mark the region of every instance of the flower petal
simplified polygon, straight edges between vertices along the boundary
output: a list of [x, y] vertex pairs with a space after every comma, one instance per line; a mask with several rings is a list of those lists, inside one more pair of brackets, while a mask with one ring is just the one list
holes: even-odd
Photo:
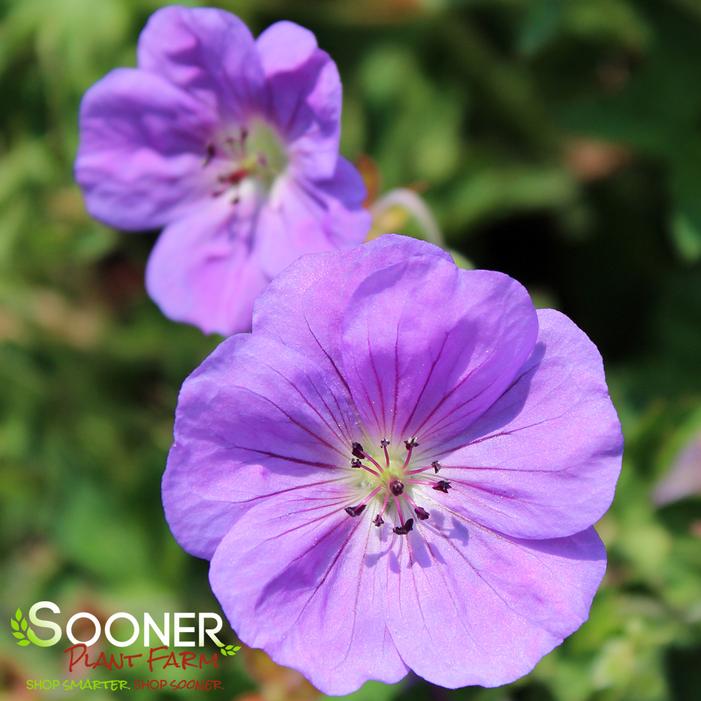
[[442, 472], [454, 487], [445, 499], [453, 508], [485, 525], [516, 537], [548, 538], [572, 535], [595, 523], [610, 506], [620, 469], [623, 444], [620, 423], [608, 394], [601, 358], [595, 346], [571, 320], [555, 310], [540, 310], [538, 314], [540, 328], [538, 342], [533, 354], [521, 370], [517, 379], [489, 410], [461, 438], [462, 447], [441, 458]]
[[453, 436], [483, 413], [507, 387], [532, 351], [537, 333], [537, 318], [528, 293], [519, 283], [503, 274], [489, 271], [461, 271], [452, 263], [433, 257], [413, 259], [369, 275], [358, 287], [350, 301], [344, 322], [342, 358], [348, 382], [370, 433], [380, 438], [387, 436], [395, 445], [415, 435], [420, 443], [415, 459], [432, 455]]
[[216, 332], [224, 335], [249, 329], [254, 300], [269, 281], [250, 249], [249, 236], [250, 221], [246, 216], [240, 217], [225, 198], [215, 201], [209, 200], [201, 207], [194, 208], [185, 216], [170, 225], [162, 232], [149, 258], [146, 275], [147, 290], [166, 316], [174, 320], [194, 324], [206, 333]]
[[362, 207], [365, 191], [361, 178], [353, 166], [344, 159], [339, 159], [336, 172], [330, 180], [317, 183], [307, 183], [300, 179], [286, 178], [279, 182], [270, 200], [262, 210], [257, 229], [258, 233], [257, 249], [265, 272], [273, 277], [303, 254], [319, 252], [347, 247], [361, 243], [370, 229], [370, 213]]
[[202, 174], [202, 164], [206, 151], [206, 143], [213, 124], [211, 115], [184, 92], [172, 86], [157, 76], [136, 69], [116, 69], [88, 90], [82, 101], [80, 113], [81, 140], [75, 166], [76, 179], [84, 191], [88, 210], [95, 217], [115, 227], [130, 230], [158, 228], [173, 220], [196, 200], [206, 196], [207, 183]]
[[312, 32], [289, 21], [282, 21], [272, 25], [260, 35], [256, 43], [266, 78], [266, 114], [282, 132], [290, 146], [290, 152], [295, 166], [312, 179], [327, 179], [333, 176], [338, 158], [342, 89], [337, 67], [328, 54], [320, 49]]
[[271, 77], [290, 71], [296, 71], [306, 66], [320, 50], [313, 32], [295, 23], [288, 21], [279, 21], [269, 26], [256, 40], [256, 44], [265, 75]]
[[254, 309], [253, 327], [256, 334], [265, 334], [280, 341], [329, 367], [331, 362], [340, 363], [341, 321], [354, 291], [368, 275], [413, 257], [435, 257], [450, 261], [450, 255], [436, 246], [412, 238], [388, 234], [350, 250], [322, 253], [297, 260], [276, 277], [257, 300]]
[[555, 540], [523, 541], [514, 540], [464, 521], [459, 516], [432, 514], [430, 520], [422, 522], [399, 546], [388, 598], [388, 626], [402, 658], [411, 669], [429, 681], [450, 688], [474, 685], [493, 687], [508, 683], [528, 673], [542, 657], [558, 645], [587, 619], [592, 599], [605, 571], [605, 549], [593, 528], [568, 538]]
[[237, 17], [228, 12], [212, 8], [190, 8], [170, 6], [154, 12], [140, 36], [138, 47], [138, 60], [140, 68], [155, 73], [189, 93], [223, 119], [237, 123], [242, 122], [259, 102], [264, 78], [252, 35], [244, 23]]
[[163, 484], [163, 498], [167, 519], [176, 538], [185, 549], [199, 556], [209, 557], [220, 539], [239, 515], [252, 505], [272, 495], [302, 488], [311, 490], [340, 481], [347, 474], [350, 457], [353, 411], [339, 382], [326, 376], [313, 361], [273, 340], [241, 333], [222, 343], [184, 383], [178, 401], [174, 437]]
[[263, 648], [277, 663], [297, 669], [325, 694], [342, 695], [354, 691], [370, 678], [393, 684], [408, 672], [387, 631], [385, 613], [389, 571], [386, 554], [389, 546], [368, 518], [351, 518], [343, 511], [348, 502], [339, 488], [325, 487], [314, 491], [289, 493], [266, 500], [243, 516], [224, 539], [213, 557], [210, 570], [210, 584], [232, 626], [246, 645]]
[[176, 444], [172, 446], [161, 486], [163, 504], [166, 520], [175, 539], [185, 551], [197, 557], [210, 559], [223, 538], [243, 511], [238, 504], [201, 496], [196, 489], [199, 475], [197, 450], [191, 450], [186, 445]]

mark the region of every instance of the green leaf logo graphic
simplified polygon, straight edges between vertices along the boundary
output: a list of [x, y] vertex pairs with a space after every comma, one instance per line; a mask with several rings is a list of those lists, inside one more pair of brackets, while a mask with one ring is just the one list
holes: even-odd
[[224, 656], [235, 656], [241, 648], [240, 644], [235, 646], [231, 644], [225, 645], [221, 644], [219, 650], [219, 652]]
[[24, 647], [30, 645], [32, 641], [28, 638], [28, 624], [22, 613], [21, 609], [18, 608], [15, 613], [14, 617], [10, 619], [10, 623], [12, 631], [12, 635], [17, 639], [16, 641], [17, 645]]
[[20, 608], [18, 608], [13, 616], [10, 620], [10, 625], [12, 633], [18, 646], [25, 647], [33, 644], [39, 647], [50, 647], [55, 641], [46, 640], [38, 637], [29, 625]]

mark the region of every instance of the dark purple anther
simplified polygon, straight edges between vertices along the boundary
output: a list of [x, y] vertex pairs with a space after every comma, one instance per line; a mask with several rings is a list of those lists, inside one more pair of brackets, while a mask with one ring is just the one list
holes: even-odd
[[357, 517], [365, 510], [366, 506], [365, 504], [361, 504], [356, 506], [349, 506], [345, 508], [347, 514], [353, 517]]
[[421, 507], [415, 507], [414, 511], [417, 517], [421, 520], [427, 520], [431, 514]]
[[441, 465], [438, 461], [433, 461], [431, 464], [436, 474], [438, 473], [442, 466]]
[[411, 450], [419, 445], [418, 441], [416, 437], [417, 436], [413, 436], [409, 439], [404, 441], [406, 449]]
[[400, 496], [404, 491], [404, 484], [399, 480], [395, 479], [390, 482], [389, 486], [391, 491], [394, 496]]
[[404, 524], [403, 526], [396, 526], [393, 528], [393, 532], [398, 535], [405, 535], [409, 533], [413, 528], [413, 524], [414, 522], [412, 518], [409, 518]]
[[209, 143], [206, 148], [206, 153], [203, 165], [205, 168], [212, 161], [216, 154], [216, 149], [213, 143]]
[[362, 464], [360, 459], [356, 458], [352, 458], [350, 463], [352, 468], [358, 468], [362, 467]]
[[358, 442], [352, 442], [352, 455], [356, 457], [361, 459], [365, 457], [365, 453], [362, 445]]
[[380, 514], [377, 514], [375, 518], [373, 520], [373, 524], [378, 527], [379, 527], [384, 524], [384, 520]]
[[433, 487], [434, 490], [440, 491], [444, 493], [448, 493], [448, 491], [451, 487], [450, 481], [441, 480], [436, 483]]

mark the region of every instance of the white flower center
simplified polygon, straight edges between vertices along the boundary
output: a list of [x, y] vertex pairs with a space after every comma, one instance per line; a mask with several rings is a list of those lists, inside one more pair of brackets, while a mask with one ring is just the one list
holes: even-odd
[[361, 516], [371, 506], [370, 512], [374, 513], [373, 523], [379, 528], [385, 523], [385, 516], [391, 514], [397, 522], [392, 531], [398, 535], [406, 535], [413, 530], [414, 518], [423, 521], [430, 519], [430, 513], [415, 501], [413, 493], [417, 487], [427, 487], [446, 494], [452, 485], [447, 481], [436, 477], [442, 466], [437, 461], [433, 461], [428, 465], [412, 466], [412, 454], [419, 443], [415, 436], [404, 441], [405, 453], [401, 455], [390, 449], [390, 442], [385, 439], [380, 442], [381, 452], [375, 450], [375, 456], [360, 443], [354, 442], [351, 447], [352, 456], [350, 462], [351, 469], [357, 473], [354, 492], [358, 498], [355, 504], [345, 507], [346, 513], [352, 517]]
[[231, 198], [232, 204], [238, 204], [241, 198], [242, 186], [252, 184], [255, 190], [267, 195], [277, 178], [286, 170], [289, 160], [287, 149], [281, 135], [270, 123], [258, 118], [250, 121], [247, 125], [226, 130], [207, 145], [203, 167], [213, 174], [213, 187], [212, 196], [218, 197], [227, 193]]

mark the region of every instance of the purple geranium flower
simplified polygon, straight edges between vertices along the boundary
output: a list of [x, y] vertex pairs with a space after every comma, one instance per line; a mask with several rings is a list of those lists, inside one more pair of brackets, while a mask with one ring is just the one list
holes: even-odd
[[430, 681], [448, 687], [505, 684], [528, 672], [536, 662], [582, 624], [605, 569], [605, 550], [592, 525], [609, 507], [621, 464], [622, 440], [618, 418], [608, 395], [600, 355], [587, 336], [565, 316], [553, 310], [536, 311], [524, 287], [496, 271], [460, 271], [446, 254], [430, 244], [402, 237], [386, 236], [352, 250], [303, 257], [278, 277], [256, 303], [252, 334], [236, 335], [222, 344], [185, 383], [179, 399], [173, 445], [162, 485], [166, 515], [175, 537], [189, 553], [211, 559], [210, 582], [233, 627], [245, 643], [265, 649], [276, 662], [298, 669], [325, 693], [348, 693], [370, 678], [395, 683], [410, 669]]
[[362, 241], [369, 227], [369, 216], [361, 206], [366, 192], [357, 170], [338, 155], [342, 89], [337, 68], [309, 31], [288, 21], [273, 24], [255, 41], [246, 26], [235, 16], [217, 9], [168, 7], [155, 12], [139, 38], [137, 69], [116, 69], [92, 87], [84, 97], [80, 117], [81, 141], [76, 163], [76, 178], [84, 191], [89, 213], [111, 225], [128, 231], [165, 227], [149, 260], [146, 280], [149, 293], [168, 317], [197, 325], [204, 331], [226, 333], [250, 329], [253, 300], [271, 279], [300, 254], [350, 246]]

